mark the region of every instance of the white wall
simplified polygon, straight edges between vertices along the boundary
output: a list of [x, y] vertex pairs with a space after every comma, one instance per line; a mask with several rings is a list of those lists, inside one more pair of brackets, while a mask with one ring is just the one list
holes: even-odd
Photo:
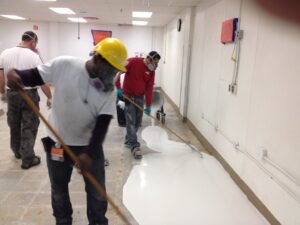
[[[182, 90], [181, 86], [183, 66], [183, 54], [185, 46], [184, 43], [184, 36], [185, 32], [185, 23], [184, 19], [186, 12], [184, 12], [177, 17], [170, 23], [165, 27], [164, 40], [164, 45], [165, 43], [164, 50], [163, 63], [161, 83], [165, 92], [169, 95], [178, 107], [180, 104], [180, 98]], [[177, 32], [177, 21], [180, 17], [183, 20], [181, 32]]]
[[[135, 52], [143, 52], [146, 54], [152, 50], [155, 50], [162, 54], [163, 46], [163, 28], [155, 27], [118, 26], [116, 25], [102, 25], [80, 24], [80, 39], [78, 39], [78, 25], [74, 23], [36, 22], [0, 20], [0, 29], [7, 32], [1, 32], [0, 45], [0, 52], [7, 48], [14, 46], [20, 43], [21, 35], [27, 30], [32, 30], [32, 26], [35, 24], [39, 26], [39, 28], [36, 32], [39, 38], [39, 42], [38, 47], [42, 56], [45, 61], [60, 55], [70, 55], [86, 59], [89, 59], [89, 54], [93, 47], [93, 40], [91, 32], [91, 29], [102, 30], [112, 30], [112, 36], [120, 39], [125, 45], [128, 51], [128, 56], [130, 57], [135, 56]], [[156, 72], [156, 85], [160, 87], [160, 67]]]
[[0, 51], [1, 53], [4, 49], [16, 46], [21, 42], [21, 37], [24, 32], [30, 30], [32, 30], [34, 24], [38, 24], [39, 26], [39, 30], [33, 32], [36, 32], [39, 38], [38, 49], [40, 50], [41, 54], [44, 59], [48, 59], [49, 37], [48, 39], [49, 31], [48, 23], [42, 22], [37, 23], [33, 22], [19, 21], [4, 20], [0, 20], [1, 37], [0, 38]]
[[[210, 5], [200, 4], [196, 10], [194, 19], [190, 74], [186, 75], [189, 84], [187, 117], [215, 148], [256, 194], [279, 221], [285, 225], [300, 225], [300, 189], [299, 185], [300, 175], [300, 104], [299, 100], [300, 92], [299, 86], [300, 80], [300, 26], [271, 16], [255, 4], [253, 0], [239, 0], [224, 0]], [[175, 19], [166, 27], [164, 36], [166, 40], [166, 63], [163, 68], [162, 87], [180, 109], [180, 91], [181, 81], [179, 73], [183, 55], [181, 50], [185, 40], [175, 31]], [[244, 37], [241, 43], [241, 52], [237, 96], [228, 92], [228, 86], [231, 82], [235, 65], [231, 59], [233, 44], [226, 45], [220, 44], [221, 25], [224, 20], [241, 16], [241, 28], [244, 32]], [[267, 149], [269, 158], [297, 180], [293, 182], [268, 163], [262, 160], [260, 155], [262, 147]], [[239, 144], [238, 150], [233, 146]]]

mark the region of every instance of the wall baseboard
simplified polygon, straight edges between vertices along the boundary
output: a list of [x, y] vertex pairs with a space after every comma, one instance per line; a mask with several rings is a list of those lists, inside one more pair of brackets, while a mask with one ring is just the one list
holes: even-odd
[[257, 209], [266, 219], [272, 225], [281, 225], [281, 224], [268, 209], [263, 203], [255, 194], [250, 188], [240, 177], [224, 159], [219, 153], [208, 141], [195, 127], [192, 123], [191, 121], [187, 120], [187, 123], [190, 128], [199, 140], [207, 152], [213, 156], [220, 162], [223, 167], [229, 174], [234, 181], [247, 197], [248, 199]]
[[195, 135], [208, 153], [213, 156], [220, 162], [223, 167], [229, 174], [233, 180], [237, 185], [243, 192], [247, 197], [249, 200], [266, 219], [272, 225], [282, 225], [255, 194], [250, 188], [232, 168], [227, 162], [219, 153], [209, 142], [198, 130], [188, 118], [184, 117], [180, 114], [179, 109], [177, 106], [167, 94], [160, 88], [159, 88], [167, 99], [168, 101], [174, 109], [181, 120], [181, 121], [185, 122]]

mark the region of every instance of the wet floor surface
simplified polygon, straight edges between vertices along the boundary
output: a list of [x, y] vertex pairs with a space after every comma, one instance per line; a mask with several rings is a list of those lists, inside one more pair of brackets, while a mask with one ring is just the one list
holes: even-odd
[[[51, 225], [55, 224], [52, 214], [50, 195], [50, 184], [46, 166], [45, 155], [40, 140], [45, 134], [44, 124], [41, 123], [35, 147], [36, 154], [41, 156], [41, 165], [25, 170], [20, 169], [21, 161], [14, 158], [9, 146], [9, 130], [6, 120], [5, 114], [0, 117], [0, 217], [0, 225]], [[142, 163], [134, 159], [131, 155], [130, 150], [123, 145], [125, 132], [125, 128], [119, 127], [115, 118], [111, 124], [105, 141], [104, 148], [105, 154], [110, 163], [106, 170], [107, 190], [109, 195], [129, 220], [132, 225], [138, 224], [132, 215], [123, 204], [123, 187], [133, 167]], [[88, 224], [86, 216], [86, 202], [85, 197], [84, 184], [81, 176], [74, 170], [72, 175], [72, 179], [70, 185], [70, 194], [74, 212], [73, 215], [74, 225], [83, 225]], [[165, 102], [166, 121], [166, 125], [175, 131], [193, 144], [199, 149], [203, 150], [203, 148], [186, 124], [182, 123], [171, 105]], [[152, 124], [151, 119], [144, 116], [142, 128], [139, 132], [139, 137], [141, 141], [143, 154], [147, 154], [153, 152], [140, 137], [142, 129]], [[110, 206], [107, 215], [111, 225], [123, 225], [123, 223]], [[41, 93], [41, 101], [40, 106], [42, 114], [47, 115], [46, 100]], [[175, 135], [170, 135], [170, 139], [178, 141], [179, 139]], [[6, 112], [5, 105], [3, 110]]]

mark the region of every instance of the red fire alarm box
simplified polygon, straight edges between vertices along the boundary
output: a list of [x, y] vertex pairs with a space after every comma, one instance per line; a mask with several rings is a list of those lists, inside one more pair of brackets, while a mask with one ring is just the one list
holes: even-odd
[[235, 33], [237, 29], [238, 22], [238, 18], [233, 18], [228, 20], [227, 20], [222, 23], [221, 41], [221, 43], [225, 44], [227, 43], [231, 43], [235, 41]]

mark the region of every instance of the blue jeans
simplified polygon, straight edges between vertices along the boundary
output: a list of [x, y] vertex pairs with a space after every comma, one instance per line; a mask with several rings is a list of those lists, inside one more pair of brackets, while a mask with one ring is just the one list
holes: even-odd
[[[51, 198], [52, 202], [53, 214], [56, 219], [56, 225], [72, 225], [72, 212], [73, 214], [72, 206], [70, 201], [68, 185], [70, 181], [74, 163], [72, 161], [65, 152], [64, 157], [64, 162], [55, 161], [51, 159], [51, 154], [47, 151], [47, 163], [48, 169], [51, 185]], [[87, 216], [89, 221], [89, 225], [108, 225], [108, 220], [105, 216], [107, 209], [107, 202], [94, 188], [86, 178], [84, 178], [85, 186], [85, 190], [87, 194]], [[101, 151], [101, 155], [99, 159], [94, 159], [91, 171], [91, 173], [101, 185], [105, 189], [105, 180], [104, 157], [103, 151]], [[69, 146], [76, 156], [81, 153], [86, 146]]]
[[[126, 102], [125, 100], [125, 108], [126, 128], [126, 133], [127, 131], [125, 143], [131, 147], [132, 148], [139, 147], [140, 145], [137, 138], [137, 132], [142, 123], [143, 111], [142, 111], [127, 100]], [[136, 103], [143, 108], [144, 104], [144, 97], [132, 97], [132, 96], [128, 98], [130, 98]]]

